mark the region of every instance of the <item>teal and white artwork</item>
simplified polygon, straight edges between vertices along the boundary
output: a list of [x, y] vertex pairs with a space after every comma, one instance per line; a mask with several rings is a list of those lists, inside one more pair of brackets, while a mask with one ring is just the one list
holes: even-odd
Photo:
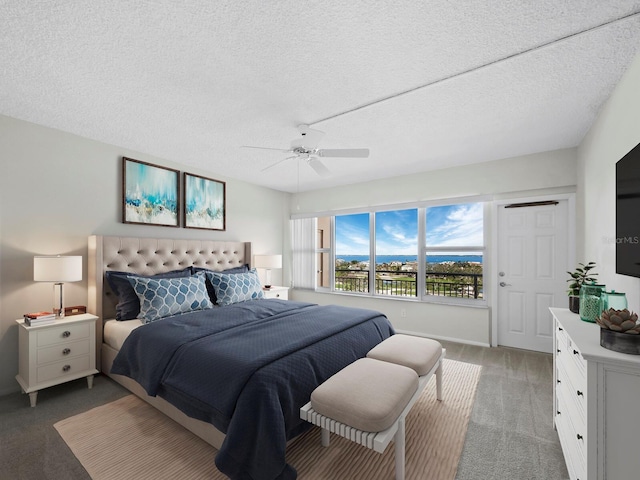
[[123, 223], [132, 223], [179, 227], [179, 172], [174, 170], [123, 157], [123, 173], [124, 177], [123, 186]]
[[184, 200], [185, 220], [185, 228], [194, 228], [218, 230], [226, 230], [225, 199], [225, 182], [185, 173], [184, 178], [185, 202]]

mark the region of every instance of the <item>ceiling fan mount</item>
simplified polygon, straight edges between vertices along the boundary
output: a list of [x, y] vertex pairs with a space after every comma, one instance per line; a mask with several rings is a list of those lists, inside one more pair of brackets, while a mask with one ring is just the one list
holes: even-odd
[[276, 150], [291, 155], [263, 168], [261, 171], [267, 170], [289, 159], [294, 159], [305, 160], [308, 165], [319, 175], [327, 177], [330, 173], [326, 166], [317, 157], [328, 158], [367, 158], [369, 155], [369, 149], [365, 148], [355, 149], [321, 149], [317, 148], [320, 141], [324, 136], [324, 132], [310, 128], [309, 125], [302, 124], [298, 126], [301, 138], [296, 139], [291, 142], [290, 148], [286, 149], [255, 146], [243, 146], [243, 148], [249, 148], [271, 150]]

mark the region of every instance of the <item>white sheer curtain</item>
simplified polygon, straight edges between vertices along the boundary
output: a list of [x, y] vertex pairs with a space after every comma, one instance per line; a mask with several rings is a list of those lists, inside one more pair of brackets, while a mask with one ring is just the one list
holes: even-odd
[[292, 270], [293, 288], [315, 289], [316, 283], [316, 242], [317, 222], [316, 218], [300, 218], [291, 220], [292, 244]]

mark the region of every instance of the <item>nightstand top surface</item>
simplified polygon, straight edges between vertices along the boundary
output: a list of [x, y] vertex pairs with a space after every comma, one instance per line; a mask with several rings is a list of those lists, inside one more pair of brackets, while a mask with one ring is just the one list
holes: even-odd
[[64, 318], [58, 319], [51, 323], [46, 323], [41, 325], [29, 326], [24, 325], [24, 319], [16, 319], [17, 323], [25, 328], [29, 329], [33, 329], [47, 327], [51, 327], [63, 325], [77, 322], [86, 321], [96, 320], [99, 318], [95, 315], [87, 313], [84, 314], [72, 315], [65, 316]]

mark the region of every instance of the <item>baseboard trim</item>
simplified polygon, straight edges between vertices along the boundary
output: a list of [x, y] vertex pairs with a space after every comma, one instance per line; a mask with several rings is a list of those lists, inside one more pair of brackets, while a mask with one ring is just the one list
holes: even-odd
[[490, 347], [490, 343], [486, 343], [456, 338], [427, 334], [421, 332], [417, 332], [404, 330], [396, 330], [396, 333], [404, 334], [423, 337], [438, 340], [448, 341], [456, 343], [484, 347]]

